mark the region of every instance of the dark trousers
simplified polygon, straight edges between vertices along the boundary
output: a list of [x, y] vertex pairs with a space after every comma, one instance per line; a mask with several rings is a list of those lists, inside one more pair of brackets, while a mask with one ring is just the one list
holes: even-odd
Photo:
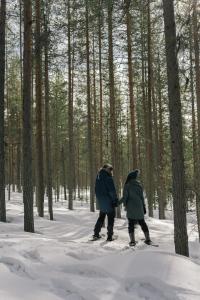
[[144, 232], [149, 232], [148, 226], [147, 225], [144, 219], [139, 220], [131, 219], [129, 217], [128, 221], [129, 225], [128, 223], [128, 229], [129, 233], [133, 233], [135, 228], [135, 225], [138, 224], [140, 225], [143, 232], [146, 233]]
[[95, 235], [99, 235], [99, 234], [104, 223], [104, 221], [107, 214], [108, 221], [107, 232], [107, 233], [109, 237], [112, 237], [113, 233], [114, 220], [115, 216], [115, 211], [109, 213], [105, 213], [101, 211], [100, 211], [98, 220], [97, 221], [94, 229], [94, 233]]

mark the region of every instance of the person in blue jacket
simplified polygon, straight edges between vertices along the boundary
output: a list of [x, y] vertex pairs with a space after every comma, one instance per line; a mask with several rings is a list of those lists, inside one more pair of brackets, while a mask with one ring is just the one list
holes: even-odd
[[100, 170], [97, 175], [95, 185], [95, 192], [99, 207], [100, 210], [98, 219], [94, 228], [94, 234], [92, 238], [97, 239], [101, 237], [99, 234], [104, 223], [104, 221], [106, 216], [106, 214], [108, 219], [107, 234], [107, 241], [112, 241], [115, 212], [115, 207], [117, 206], [118, 200], [116, 190], [113, 179], [113, 168], [110, 164], [105, 164]]

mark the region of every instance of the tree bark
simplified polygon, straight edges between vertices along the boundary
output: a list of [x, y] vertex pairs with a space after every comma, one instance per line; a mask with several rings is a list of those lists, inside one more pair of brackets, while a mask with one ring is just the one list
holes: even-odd
[[87, 122], [88, 130], [87, 128], [88, 134], [88, 152], [89, 158], [88, 156], [89, 162], [89, 166], [90, 190], [90, 211], [94, 212], [95, 211], [94, 200], [94, 175], [95, 177], [94, 168], [94, 155], [93, 151], [92, 130], [92, 124], [91, 105], [91, 101], [90, 80], [90, 53], [89, 32], [89, 7], [88, 0], [86, 0], [86, 47], [87, 67]]
[[198, 131], [198, 141], [199, 151], [200, 149], [200, 59], [199, 44], [198, 31], [197, 12], [197, 0], [193, 0], [193, 30], [194, 46], [195, 62], [195, 66], [196, 84], [196, 90], [197, 108], [197, 113]]
[[94, 139], [93, 137], [94, 149], [94, 171], [98, 170], [99, 164], [99, 153], [98, 148], [99, 150], [98, 143], [98, 132], [97, 127], [98, 129], [97, 118], [97, 104], [96, 85], [96, 70], [95, 51], [95, 33], [93, 30], [92, 41], [92, 60], [93, 78], [93, 108], [94, 106], [93, 113], [93, 133]]
[[45, 144], [46, 156], [46, 174], [47, 188], [48, 204], [48, 208], [50, 220], [53, 220], [53, 205], [52, 184], [52, 178], [51, 149], [51, 139], [49, 109], [49, 48], [49, 44], [48, 21], [48, 16], [47, 14], [44, 18], [45, 34], [45, 47], [44, 51], [45, 59], [45, 107], [45, 138], [46, 146]]
[[129, 10], [130, 4], [130, 0], [125, 0], [125, 2], [126, 8], [125, 6], [126, 14], [126, 25], [127, 41], [128, 61], [128, 69], [129, 89], [129, 95], [130, 107], [131, 127], [131, 135], [132, 155], [132, 168], [135, 169], [138, 167], [138, 153], [137, 149], [136, 130], [136, 116], [135, 105], [136, 105], [134, 96], [133, 91], [133, 73], [132, 52], [132, 42], [131, 35], [132, 37], [131, 22], [131, 15]]
[[150, 0], [148, 0], [147, 15], [148, 13], [148, 92], [147, 113], [147, 177], [148, 175], [147, 182], [147, 194], [148, 202], [149, 216], [153, 218], [153, 205], [154, 201], [153, 197], [154, 189], [154, 172], [152, 172], [153, 168], [153, 147], [152, 126], [152, 47], [151, 42], [152, 44], [151, 37], [151, 25], [150, 4]]
[[69, 142], [69, 165], [68, 163], [69, 171], [69, 177], [68, 175], [69, 181], [68, 188], [69, 192], [68, 203], [68, 207], [71, 211], [73, 208], [73, 192], [75, 184], [75, 161], [74, 154], [75, 150], [74, 143], [74, 133], [73, 112], [73, 107], [72, 86], [72, 80], [71, 71], [72, 73], [71, 66], [71, 14], [70, 10], [71, 10], [70, 4], [71, 0], [68, 0], [68, 122]]
[[0, 15], [0, 221], [2, 222], [6, 222], [6, 212], [5, 191], [5, 150], [4, 146], [5, 134], [4, 128], [5, 130], [4, 120], [5, 116], [4, 114], [5, 92], [5, 55], [6, 39], [5, 35], [6, 19], [6, 2], [5, 0], [1, 0]]
[[159, 54], [158, 56], [158, 92], [157, 90], [158, 96], [158, 118], [159, 122], [158, 133], [158, 192], [159, 212], [159, 219], [165, 219], [165, 215], [166, 195], [166, 189], [164, 171], [164, 145], [163, 136], [164, 132], [163, 127], [163, 105], [162, 100], [161, 81], [160, 60]]
[[[109, 74], [109, 89], [110, 111], [110, 128], [111, 150], [111, 155], [114, 172], [115, 184], [116, 182], [117, 195], [119, 192], [119, 188], [120, 184], [119, 175], [120, 170], [119, 169], [119, 152], [118, 145], [119, 147], [118, 138], [117, 126], [116, 115], [116, 109], [115, 88], [114, 70], [113, 53], [113, 20], [112, 22], [113, 14], [113, 0], [108, 0], [108, 49], [109, 47], [108, 52]], [[120, 208], [118, 208], [117, 211], [117, 215], [119, 218], [121, 217]]]
[[64, 200], [67, 200], [66, 184], [66, 172], [65, 163], [65, 159], [64, 146], [62, 146], [61, 153], [61, 161], [63, 177], [63, 181], [64, 195]]
[[[145, 158], [143, 170], [142, 175], [145, 185], [145, 190], [147, 194], [148, 184], [148, 176], [147, 172], [148, 166], [148, 161], [147, 156], [148, 158], [147, 149], [148, 149], [147, 142], [147, 130], [148, 132], [147, 125], [148, 127], [147, 119], [148, 121], [147, 114], [147, 95], [145, 87], [146, 85], [146, 75], [145, 68], [146, 70], [145, 61], [145, 39], [144, 24], [145, 22], [144, 17], [145, 13], [144, 9], [144, 5], [142, 3], [141, 12], [141, 59], [142, 77], [142, 81], [141, 85], [142, 91], [142, 105], [144, 124], [144, 142], [145, 154], [144, 158]], [[140, 141], [139, 139], [139, 143], [141, 143]]]
[[103, 89], [102, 70], [102, 24], [102, 0], [99, 0], [99, 6], [98, 25], [98, 31], [99, 49], [99, 90], [100, 96], [99, 94], [100, 102], [100, 119], [99, 123], [100, 137], [100, 166], [103, 166]]
[[[192, 53], [193, 49], [192, 36], [192, 24], [190, 24], [190, 88], [191, 92], [192, 108], [192, 132], [193, 152], [193, 158], [194, 178], [194, 188], [196, 196], [196, 206], [197, 224], [198, 228], [199, 240], [200, 242], [200, 188], [199, 184], [200, 178], [200, 158], [198, 144], [198, 138], [199, 130], [197, 131], [196, 121], [195, 104], [194, 85], [193, 64], [193, 57]], [[197, 29], [195, 24], [194, 23], [196, 16], [193, 20], [193, 30]], [[194, 34], [194, 42], [197, 42], [197, 37], [195, 31]], [[198, 65], [198, 57], [197, 60], [195, 58], [195, 67], [197, 63]], [[196, 73], [196, 77], [198, 73], [197, 68], [195, 68], [195, 69]], [[195, 54], [195, 56], [198, 55], [198, 51]], [[198, 80], [197, 79], [196, 84], [197, 85], [198, 84]], [[198, 43], [197, 45], [196, 44], [198, 50], [198, 48]], [[198, 89], [196, 89], [197, 93]]]
[[33, 204], [33, 196], [32, 173], [32, 118], [31, 114], [32, 90], [32, 28], [32, 7], [31, 0], [25, 0], [24, 3], [24, 55], [23, 74], [23, 78], [26, 78], [23, 85], [23, 191], [24, 213], [24, 230], [28, 232], [34, 232], [34, 227]]
[[176, 28], [174, 12], [174, 4], [173, 0], [163, 0], [165, 34], [166, 54], [167, 64], [168, 86], [169, 107], [170, 117], [170, 130], [171, 144], [172, 166], [173, 195], [174, 215], [174, 233], [175, 249], [176, 253], [187, 256], [189, 256], [186, 215], [186, 203], [185, 180], [185, 171], [183, 149], [182, 117], [181, 106], [180, 91], [179, 82], [178, 65], [176, 49]]
[[35, 32], [36, 36], [35, 47], [35, 64], [36, 86], [36, 194], [38, 210], [39, 217], [44, 217], [44, 178], [43, 171], [44, 173], [43, 166], [43, 147], [42, 124], [42, 71], [41, 48], [41, 30], [40, 26], [41, 22], [41, 0], [36, 0], [35, 3], [36, 25], [36, 29]]
[[[18, 137], [17, 156], [17, 189], [20, 194], [22, 191], [21, 187], [22, 183], [22, 152], [21, 148], [22, 140], [22, 136], [21, 111], [20, 112], [18, 115]], [[22, 2], [23, 1], [19, 0], [20, 12], [20, 54], [20, 91], [21, 99], [23, 99], [23, 57], [22, 38]]]

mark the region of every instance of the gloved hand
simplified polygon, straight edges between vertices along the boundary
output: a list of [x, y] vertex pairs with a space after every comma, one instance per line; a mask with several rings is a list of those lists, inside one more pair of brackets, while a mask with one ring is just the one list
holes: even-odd
[[144, 214], [146, 214], [146, 208], [145, 203], [143, 206]]
[[118, 207], [118, 199], [116, 199], [112, 204], [112, 206], [113, 208]]

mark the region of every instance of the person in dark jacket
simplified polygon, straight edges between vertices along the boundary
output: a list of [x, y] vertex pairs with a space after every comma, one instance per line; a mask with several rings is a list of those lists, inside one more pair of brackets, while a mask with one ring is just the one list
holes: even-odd
[[95, 185], [95, 192], [99, 207], [100, 210], [99, 217], [95, 225], [93, 239], [97, 239], [101, 237], [99, 234], [104, 223], [104, 221], [107, 214], [108, 221], [107, 232], [107, 241], [112, 241], [115, 212], [115, 206], [116, 208], [118, 202], [117, 195], [112, 175], [113, 168], [110, 164], [105, 164], [100, 170], [97, 175]]
[[143, 189], [139, 181], [137, 181], [137, 178], [139, 174], [139, 170], [136, 169], [129, 173], [124, 186], [122, 199], [120, 200], [118, 204], [124, 203], [123, 204], [125, 205], [127, 213], [128, 223], [128, 228], [130, 239], [130, 246], [134, 246], [136, 244], [135, 237], [135, 231], [134, 233], [135, 225], [138, 223], [143, 231], [145, 236], [145, 243], [149, 244], [151, 243], [148, 226], [147, 225], [144, 219], [144, 214], [146, 214], [146, 210], [143, 193]]

